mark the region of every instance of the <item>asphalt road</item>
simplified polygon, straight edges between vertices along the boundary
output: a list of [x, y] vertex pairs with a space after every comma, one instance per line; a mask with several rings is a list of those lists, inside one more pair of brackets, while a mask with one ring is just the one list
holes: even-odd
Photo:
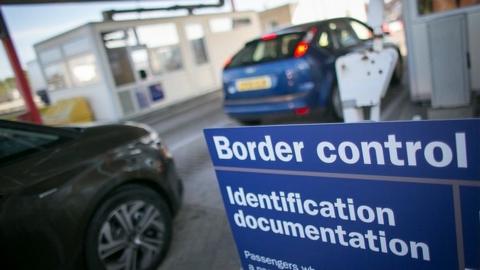
[[[211, 127], [224, 127], [240, 125], [225, 115], [222, 109], [221, 95], [217, 93], [205, 98], [186, 103], [173, 108], [152, 113], [143, 119], [137, 120], [148, 124], [158, 131], [173, 155], [180, 175], [184, 183], [185, 192], [182, 208], [174, 221], [174, 234], [172, 244], [165, 260], [159, 270], [175, 269], [180, 270], [240, 269], [240, 262], [232, 235], [229, 227], [215, 175], [203, 136], [203, 129]], [[397, 120], [401, 111], [407, 111], [403, 119], [409, 118], [416, 112], [412, 109], [404, 106], [409, 97], [403, 89], [390, 89], [382, 107], [382, 120]], [[292, 123], [312, 122], [316, 119], [301, 120], [289, 119]], [[320, 118], [321, 122], [331, 122], [329, 118]], [[282, 122], [273, 120], [266, 124], [277, 124]]]
[[174, 233], [172, 244], [165, 260], [159, 270], [171, 269], [179, 270], [196, 269], [240, 269], [240, 264], [234, 242], [231, 234], [213, 169], [203, 136], [203, 129], [207, 127], [224, 127], [238, 124], [224, 115], [221, 108], [221, 101], [219, 97], [195, 105], [189, 110], [157, 122], [154, 117], [150, 117], [146, 122], [158, 131], [173, 155], [180, 175], [184, 183], [184, 198], [182, 208], [174, 221]]

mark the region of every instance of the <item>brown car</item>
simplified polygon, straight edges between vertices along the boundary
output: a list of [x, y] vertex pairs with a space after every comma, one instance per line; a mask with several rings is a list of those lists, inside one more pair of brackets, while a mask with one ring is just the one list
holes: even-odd
[[176, 173], [173, 160], [156, 133], [147, 127], [132, 123], [84, 128], [55, 128], [0, 120], [0, 269], [154, 269], [159, 265], [168, 248], [172, 233], [172, 218], [180, 207], [182, 184]]

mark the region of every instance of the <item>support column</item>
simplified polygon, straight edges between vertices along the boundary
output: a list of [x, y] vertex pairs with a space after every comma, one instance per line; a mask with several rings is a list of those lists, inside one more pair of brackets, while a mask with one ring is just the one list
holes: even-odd
[[13, 70], [16, 81], [16, 85], [22, 96], [24, 100], [26, 107], [28, 111], [28, 119], [32, 122], [37, 124], [41, 124], [42, 120], [39, 112], [34, 102], [30, 86], [26, 77], [25, 73], [22, 68], [15, 49], [9, 34], [6, 23], [5, 23], [1, 9], [0, 10], [0, 37]]

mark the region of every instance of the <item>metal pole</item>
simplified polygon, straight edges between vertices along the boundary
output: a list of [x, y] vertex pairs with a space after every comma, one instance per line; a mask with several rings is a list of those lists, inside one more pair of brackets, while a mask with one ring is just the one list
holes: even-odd
[[376, 52], [383, 50], [383, 31], [382, 27], [384, 20], [384, 11], [385, 5], [384, 0], [370, 0], [368, 7], [368, 24], [373, 28], [374, 32], [373, 48]]
[[11, 39], [9, 35], [7, 26], [3, 18], [3, 14], [0, 8], [0, 36], [8, 58], [12, 67], [16, 80], [16, 85], [18, 89], [21, 93], [28, 111], [28, 117], [30, 121], [34, 123], [41, 124], [42, 120], [39, 112], [34, 102], [31, 90], [25, 73], [22, 68], [15, 49]]

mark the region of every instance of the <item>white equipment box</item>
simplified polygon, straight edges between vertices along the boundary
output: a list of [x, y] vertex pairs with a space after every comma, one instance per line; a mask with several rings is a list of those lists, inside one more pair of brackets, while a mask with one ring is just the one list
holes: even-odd
[[387, 90], [399, 56], [396, 50], [392, 48], [384, 48], [379, 51], [368, 50], [359, 52], [350, 53], [337, 59], [336, 64], [336, 69], [338, 84], [342, 103], [344, 122], [356, 122], [365, 120], [363, 114], [363, 107], [370, 107], [370, 120], [376, 121], [380, 121], [380, 102]]

